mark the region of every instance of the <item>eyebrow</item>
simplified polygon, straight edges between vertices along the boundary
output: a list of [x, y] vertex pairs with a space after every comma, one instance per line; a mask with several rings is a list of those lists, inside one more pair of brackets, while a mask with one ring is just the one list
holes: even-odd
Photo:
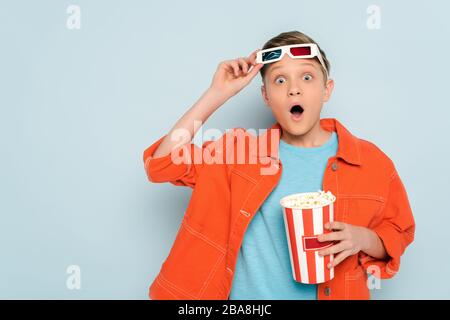
[[[317, 69], [315, 65], [311, 63], [305, 62], [300, 64], [303, 65], [308, 65], [314, 67], [316, 69]], [[282, 68], [282, 66], [276, 66], [270, 70], [270, 74], [271, 73], [275, 70], [279, 68]]]

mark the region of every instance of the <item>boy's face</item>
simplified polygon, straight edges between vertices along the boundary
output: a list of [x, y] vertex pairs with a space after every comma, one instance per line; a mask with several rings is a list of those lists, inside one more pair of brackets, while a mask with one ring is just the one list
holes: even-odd
[[[320, 63], [313, 58], [303, 59], [292, 59], [288, 55], [284, 55], [282, 59], [274, 63], [269, 64], [265, 74], [264, 84], [261, 89], [264, 100], [267, 106], [270, 107], [275, 118], [282, 128], [292, 135], [302, 135], [308, 132], [316, 126], [320, 126], [319, 122], [321, 110], [324, 102], [328, 101], [334, 86], [334, 82], [330, 79], [325, 82]], [[299, 120], [295, 118], [295, 114], [291, 113], [292, 106], [298, 104], [304, 109]]]

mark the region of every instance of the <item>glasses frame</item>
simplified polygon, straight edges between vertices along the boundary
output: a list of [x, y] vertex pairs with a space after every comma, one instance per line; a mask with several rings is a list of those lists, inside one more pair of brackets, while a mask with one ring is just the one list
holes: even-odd
[[[307, 43], [305, 44], [297, 44], [274, 47], [258, 51], [256, 55], [256, 63], [268, 64], [276, 62], [282, 59], [285, 54], [287, 54], [293, 59], [302, 59], [318, 57], [319, 60], [326, 74], [327, 80], [329, 76], [328, 71], [325, 64], [317, 44], [313, 43]], [[309, 47], [311, 54], [307, 55], [302, 55], [294, 56], [290, 51], [291, 48], [298, 48], [301, 47]], [[273, 51], [281, 49], [281, 53], [279, 57], [275, 59], [264, 61], [262, 59], [264, 53]]]

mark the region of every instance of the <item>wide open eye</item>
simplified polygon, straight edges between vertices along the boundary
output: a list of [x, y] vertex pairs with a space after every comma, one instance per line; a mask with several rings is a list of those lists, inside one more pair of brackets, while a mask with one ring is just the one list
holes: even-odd
[[312, 75], [308, 74], [307, 74], [303, 76], [303, 79], [307, 81], [311, 81], [313, 79]]
[[[280, 83], [284, 83], [285, 80], [284, 77], [278, 77], [275, 79], [275, 83], [282, 84]], [[283, 81], [284, 82], [280, 82], [277, 80], [282, 79]]]

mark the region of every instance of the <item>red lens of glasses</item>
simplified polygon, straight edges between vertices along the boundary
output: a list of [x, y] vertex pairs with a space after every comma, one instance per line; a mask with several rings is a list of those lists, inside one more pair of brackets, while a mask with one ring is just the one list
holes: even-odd
[[310, 55], [311, 53], [311, 47], [307, 46], [309, 47], [294, 47], [290, 48], [290, 51], [293, 56], [299, 56]]

